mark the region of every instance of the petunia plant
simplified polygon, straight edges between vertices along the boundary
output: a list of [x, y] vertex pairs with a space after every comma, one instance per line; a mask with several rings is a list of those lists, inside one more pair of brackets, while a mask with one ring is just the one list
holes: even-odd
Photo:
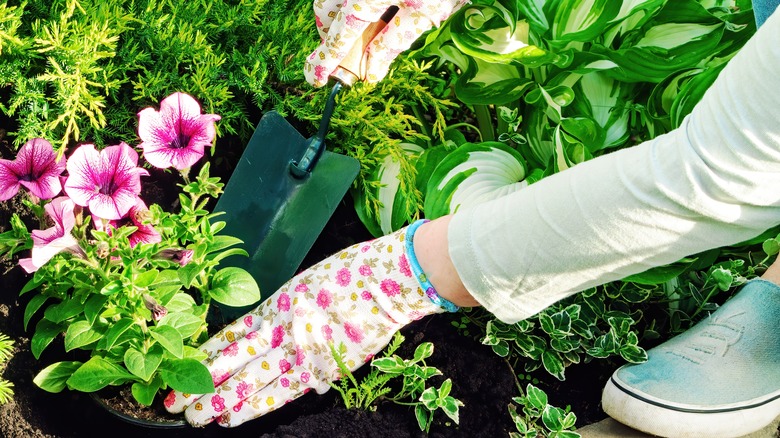
[[0, 195], [8, 200], [24, 187], [28, 189], [26, 204], [40, 209], [41, 229], [29, 231], [18, 217], [12, 221], [13, 229], [0, 235], [0, 252], [17, 253], [30, 248], [30, 256], [19, 259], [20, 266], [32, 276], [20, 294], [33, 294], [24, 312], [24, 327], [36, 320], [30, 348], [36, 358], [59, 338], [73, 359], [48, 365], [33, 380], [46, 391], [58, 392], [66, 388], [93, 393], [109, 385], [132, 384], [132, 394], [140, 404], [150, 405], [159, 391], [171, 388], [186, 392], [213, 392], [213, 378], [200, 362], [204, 357], [195, 347], [207, 337], [207, 313], [212, 300], [231, 306], [245, 306], [260, 300], [259, 288], [248, 272], [236, 267], [219, 268], [220, 260], [232, 254], [247, 254], [234, 246], [241, 243], [239, 239], [218, 234], [225, 225], [206, 209], [208, 203], [222, 192], [223, 183], [209, 175], [209, 163], [203, 164], [192, 182], [186, 173], [203, 155], [205, 147], [214, 141], [217, 115], [203, 114], [195, 98], [180, 92], [164, 99], [159, 112], [149, 107], [139, 113], [139, 134], [145, 160], [157, 168], [174, 167], [183, 172], [178, 212], [168, 212], [155, 203], [149, 206], [140, 198], [142, 179], [150, 172], [139, 165], [139, 153], [125, 142], [98, 150], [93, 144], [80, 144], [69, 157], [58, 157], [47, 140], [34, 139], [21, 148], [15, 161], [0, 161]]

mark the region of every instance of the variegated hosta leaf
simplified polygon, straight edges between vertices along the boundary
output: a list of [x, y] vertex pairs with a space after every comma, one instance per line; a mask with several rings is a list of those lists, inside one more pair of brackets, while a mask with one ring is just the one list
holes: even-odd
[[[373, 194], [380, 203], [377, 215], [371, 214], [366, 207], [366, 193], [360, 193], [355, 198], [355, 205], [358, 216], [372, 234], [377, 237], [388, 234], [400, 228], [408, 221], [407, 212], [409, 202], [399, 189], [400, 181], [401, 163], [394, 157], [388, 154], [368, 179], [379, 182], [378, 187], [373, 190]], [[415, 158], [423, 152], [423, 148], [415, 144], [403, 143], [401, 145], [405, 153]]]
[[526, 91], [533, 83], [532, 79], [522, 76], [522, 69], [514, 64], [500, 63], [489, 63], [476, 58], [472, 58], [468, 68], [459, 78], [455, 87], [457, 98], [467, 104], [502, 105], [520, 99]]
[[462, 9], [452, 17], [449, 23], [451, 27], [451, 38], [456, 47], [467, 55], [491, 63], [504, 63], [517, 62], [530, 66], [539, 66], [549, 63], [557, 62], [559, 57], [535, 45], [529, 44], [530, 38], [530, 23], [528, 19], [515, 15], [497, 2], [493, 5], [476, 5]]
[[726, 26], [723, 22], [708, 12], [694, 0], [674, 0], [667, 3], [653, 20], [643, 27], [644, 32], [636, 32], [629, 35], [623, 40], [620, 49], [613, 51], [598, 45], [594, 46], [594, 51], [607, 56], [620, 67], [608, 73], [619, 80], [629, 82], [660, 82], [669, 75], [683, 69], [695, 67], [700, 63], [703, 57], [713, 54], [717, 51]]
[[587, 42], [591, 41], [603, 33], [607, 24], [620, 12], [621, 2], [613, 0], [562, 0], [556, 7], [555, 17], [552, 26], [552, 39], [558, 42], [578, 41]]
[[631, 84], [616, 81], [602, 72], [596, 71], [583, 75], [574, 87], [575, 98], [567, 110], [573, 110], [579, 116], [588, 116], [598, 124], [604, 132], [602, 144], [585, 144], [592, 153], [609, 147], [621, 145], [626, 141], [629, 135], [629, 113], [628, 109], [632, 92], [634, 88]]
[[658, 12], [663, 6], [666, 0], [623, 0], [621, 6], [621, 8], [616, 17], [608, 23], [608, 28], [603, 37], [603, 44], [608, 47], [612, 46], [613, 41], [622, 39], [625, 34], [638, 30]]
[[503, 196], [525, 187], [526, 165], [518, 152], [499, 142], [484, 142], [475, 144], [467, 143], [450, 153], [436, 168], [428, 182], [425, 200], [425, 216], [431, 219], [452, 213], [458, 210]]

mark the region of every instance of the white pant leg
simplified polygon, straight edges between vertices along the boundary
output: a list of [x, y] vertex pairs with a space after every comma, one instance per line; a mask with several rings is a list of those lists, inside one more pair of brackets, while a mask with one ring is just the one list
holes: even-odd
[[650, 141], [578, 165], [503, 198], [456, 213], [449, 227], [449, 253], [463, 282], [474, 298], [500, 319], [511, 323], [533, 315], [551, 304], [574, 293], [709, 249], [730, 245], [753, 237], [780, 222], [780, 13], [772, 16], [729, 64], [680, 128]]

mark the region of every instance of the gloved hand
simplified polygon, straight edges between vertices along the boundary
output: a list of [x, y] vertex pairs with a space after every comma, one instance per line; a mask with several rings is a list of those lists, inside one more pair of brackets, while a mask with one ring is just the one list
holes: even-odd
[[304, 69], [306, 80], [317, 88], [326, 84], [330, 75], [370, 24], [377, 21], [390, 6], [398, 6], [399, 10], [391, 21], [368, 46], [365, 77], [360, 79], [370, 82], [379, 82], [387, 73], [391, 63], [400, 53], [408, 49], [421, 34], [442, 22], [463, 5], [468, 0], [314, 0], [314, 8], [317, 28], [322, 40], [321, 45], [310, 55]]
[[439, 297], [422, 272], [414, 256], [412, 237], [421, 220], [406, 228], [375, 240], [354, 245], [301, 272], [255, 309], [226, 327], [200, 347], [209, 357], [205, 362], [214, 380], [216, 392], [204, 395], [193, 395], [171, 392], [165, 400], [166, 409], [174, 413], [185, 411], [186, 418], [193, 426], [202, 426], [216, 419], [223, 426], [232, 427], [265, 414], [311, 390], [323, 393], [330, 389], [329, 383], [340, 377], [340, 372], [331, 352], [331, 343], [338, 349], [343, 344], [343, 360], [352, 371], [367, 362], [390, 341], [394, 333], [410, 322], [431, 314], [458, 309], [453, 304]]

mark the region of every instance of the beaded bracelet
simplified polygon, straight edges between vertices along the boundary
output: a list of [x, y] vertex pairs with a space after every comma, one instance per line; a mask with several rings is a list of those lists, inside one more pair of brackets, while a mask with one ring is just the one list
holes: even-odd
[[406, 253], [409, 260], [410, 266], [413, 273], [416, 277], [420, 285], [428, 297], [434, 304], [438, 305], [449, 312], [455, 312], [459, 310], [459, 307], [450, 301], [440, 296], [428, 279], [426, 274], [423, 271], [418, 261], [414, 251], [413, 242], [413, 238], [416, 231], [419, 226], [430, 221], [426, 219], [421, 219], [408, 226], [405, 239]]

